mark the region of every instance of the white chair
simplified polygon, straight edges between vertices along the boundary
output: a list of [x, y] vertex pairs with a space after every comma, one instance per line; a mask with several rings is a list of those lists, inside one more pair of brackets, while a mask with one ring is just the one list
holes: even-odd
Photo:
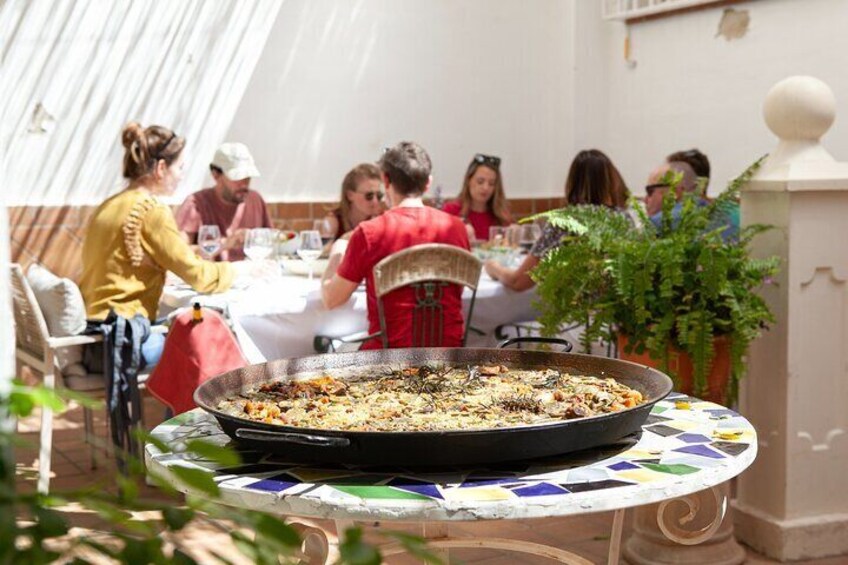
[[[99, 372], [63, 379], [55, 361], [55, 353], [62, 348], [91, 344], [104, 341], [100, 335], [79, 335], [63, 337], [54, 337], [50, 336], [47, 324], [35, 296], [19, 264], [11, 264], [11, 278], [16, 340], [16, 356], [19, 361], [42, 373], [44, 387], [51, 389], [56, 389], [58, 375], [61, 384], [70, 390], [101, 396], [105, 393], [104, 377]], [[39, 468], [38, 491], [46, 494], [49, 488], [52, 447], [52, 410], [42, 406], [39, 453]], [[93, 415], [90, 408], [83, 407], [84, 415], [85, 439], [92, 447], [92, 469], [96, 466], [93, 437]], [[165, 327], [154, 326], [152, 330], [164, 333]], [[147, 375], [139, 375], [139, 385], [141, 386]]]

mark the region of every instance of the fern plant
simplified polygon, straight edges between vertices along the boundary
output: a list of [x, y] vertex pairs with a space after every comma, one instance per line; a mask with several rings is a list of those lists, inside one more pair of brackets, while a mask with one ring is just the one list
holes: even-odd
[[740, 189], [758, 168], [762, 158], [729, 184], [728, 188], [712, 202], [701, 202], [692, 194], [682, 200], [679, 213], [671, 213], [675, 205], [674, 189], [680, 178], [672, 175], [664, 180], [670, 187], [663, 202], [660, 226], [656, 229], [644, 212], [636, 206], [643, 228], [637, 228], [625, 215], [605, 207], [573, 206], [537, 215], [566, 232], [560, 245], [544, 256], [531, 275], [538, 284], [540, 319], [545, 334], [554, 335], [561, 328], [578, 322], [586, 328], [581, 341], [585, 352], [594, 341], [613, 341], [619, 333], [628, 336], [628, 352], [647, 353], [678, 382], [678, 376], [669, 370], [669, 356], [672, 346], [692, 356], [694, 394], [704, 394], [714, 353], [714, 337], [724, 336], [730, 341], [731, 373], [728, 394], [733, 399], [744, 370], [744, 356], [750, 344], [774, 317], [758, 292], [762, 285], [770, 283], [779, 266], [779, 258], [757, 259], [750, 257], [750, 244], [754, 236], [770, 228], [759, 224], [741, 229], [737, 241], [726, 241], [723, 237], [729, 215], [737, 205]]

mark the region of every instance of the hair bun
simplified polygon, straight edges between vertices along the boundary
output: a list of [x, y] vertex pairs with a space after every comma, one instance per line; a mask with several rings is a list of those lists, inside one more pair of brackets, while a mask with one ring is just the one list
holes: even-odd
[[133, 143], [143, 138], [144, 134], [144, 128], [137, 122], [128, 122], [125, 126], [122, 132], [122, 143], [125, 148], [129, 149]]

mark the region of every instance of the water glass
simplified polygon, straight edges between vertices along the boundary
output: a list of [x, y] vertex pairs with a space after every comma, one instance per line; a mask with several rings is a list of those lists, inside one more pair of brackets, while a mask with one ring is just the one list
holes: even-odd
[[308, 278], [311, 282], [313, 274], [313, 264], [320, 256], [322, 252], [323, 246], [320, 233], [316, 230], [305, 230], [300, 233], [300, 245], [297, 251], [298, 256], [308, 265]]
[[221, 233], [218, 225], [201, 225], [197, 237], [197, 242], [202, 255], [205, 259], [211, 259], [217, 254], [221, 247]]
[[267, 228], [254, 228], [247, 231], [244, 247], [244, 254], [252, 260], [257, 261], [266, 259], [272, 254], [274, 243], [274, 230]]
[[507, 228], [503, 226], [491, 226], [489, 229], [489, 242], [491, 247], [500, 246], [506, 246], [506, 240]]

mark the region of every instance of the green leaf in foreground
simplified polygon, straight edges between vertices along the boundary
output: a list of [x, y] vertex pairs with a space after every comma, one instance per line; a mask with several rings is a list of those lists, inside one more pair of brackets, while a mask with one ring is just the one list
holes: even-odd
[[339, 546], [340, 562], [347, 565], [380, 565], [382, 559], [378, 550], [362, 541], [362, 530], [359, 528], [352, 528], [345, 531], [344, 536], [344, 540]]
[[134, 430], [133, 433], [135, 438], [143, 444], [149, 443], [152, 444], [163, 453], [171, 453], [172, 451], [170, 447], [166, 443], [149, 432], [145, 430]]
[[187, 451], [198, 455], [204, 458], [228, 467], [241, 464], [241, 458], [237, 452], [230, 448], [219, 446], [203, 440], [189, 440], [186, 445]]
[[44, 387], [32, 387], [23, 392], [19, 389], [13, 392], [12, 395], [19, 394], [29, 394], [36, 406], [41, 406], [52, 410], [58, 412], [65, 408], [65, 403], [55, 390]]
[[169, 507], [162, 510], [163, 517], [168, 526], [172, 531], [176, 531], [180, 530], [194, 518], [195, 514], [194, 510], [187, 508], [179, 508]]
[[286, 524], [281, 520], [269, 515], [261, 515], [256, 523], [256, 528], [257, 536], [272, 540], [272, 543], [281, 545], [283, 550], [289, 550], [300, 546], [301, 540], [297, 532], [290, 526]]
[[197, 561], [179, 549], [175, 549], [171, 558], [170, 559], [170, 563], [173, 565], [196, 565]]
[[58, 513], [52, 510], [45, 508], [35, 508], [35, 515], [37, 522], [37, 527], [40, 533], [45, 537], [56, 537], [65, 535], [68, 531], [68, 526], [64, 518]]
[[204, 470], [186, 467], [173, 466], [168, 469], [182, 482], [193, 489], [202, 493], [208, 496], [216, 498], [220, 496], [220, 489], [213, 479], [213, 474]]

